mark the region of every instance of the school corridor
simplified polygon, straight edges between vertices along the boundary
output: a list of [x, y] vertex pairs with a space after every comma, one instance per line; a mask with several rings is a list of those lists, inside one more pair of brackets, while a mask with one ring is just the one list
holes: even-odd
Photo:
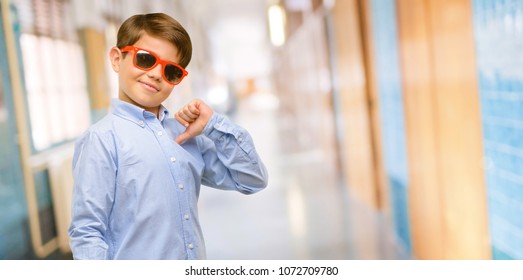
[[295, 120], [285, 118], [278, 114], [275, 97], [269, 94], [257, 94], [240, 105], [241, 109], [235, 117], [239, 123], [250, 131], [269, 171], [269, 185], [267, 189], [257, 194], [249, 196], [206, 188], [202, 190], [200, 201], [200, 216], [206, 240], [209, 259], [258, 259], [262, 260], [291, 259], [409, 259], [408, 255], [395, 239], [392, 226], [383, 215], [358, 201], [351, 198], [342, 177], [337, 155], [335, 149], [317, 146], [313, 149], [305, 147], [295, 136], [299, 133], [293, 124]]
[[0, 0], [0, 259], [72, 259], [67, 232], [71, 217], [72, 161], [75, 139], [107, 113], [111, 99], [118, 96], [118, 80], [109, 63], [108, 52], [116, 43], [116, 33], [121, 23], [132, 14], [162, 12], [178, 20], [188, 30], [194, 50], [186, 79], [176, 87], [164, 104], [172, 114], [192, 98], [201, 98], [216, 111], [249, 130], [270, 178], [266, 189], [252, 196], [202, 187], [198, 210], [209, 260], [400, 260], [523, 259], [523, 43], [523, 0], [95, 0]]

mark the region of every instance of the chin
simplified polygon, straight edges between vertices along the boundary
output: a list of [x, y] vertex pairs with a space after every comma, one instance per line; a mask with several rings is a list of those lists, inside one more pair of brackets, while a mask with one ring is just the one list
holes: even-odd
[[160, 106], [160, 105], [162, 101], [144, 100], [145, 101], [141, 101], [137, 102], [140, 106], [148, 108], [152, 108]]
[[146, 96], [128, 96], [128, 97], [132, 102], [140, 107], [146, 108], [150, 108], [158, 106], [161, 104], [161, 101], [158, 101], [156, 98], [154, 99], [151, 98]]

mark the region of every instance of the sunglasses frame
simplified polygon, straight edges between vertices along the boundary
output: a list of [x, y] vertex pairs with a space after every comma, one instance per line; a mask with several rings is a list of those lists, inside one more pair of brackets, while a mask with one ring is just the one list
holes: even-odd
[[[137, 68], [144, 71], [148, 71], [155, 68], [158, 64], [162, 64], [162, 76], [164, 80], [168, 83], [172, 85], [176, 85], [180, 83], [188, 74], [186, 70], [178, 64], [171, 61], [161, 59], [157, 54], [149, 50], [134, 46], [125, 46], [119, 50], [123, 53], [133, 51], [133, 65]], [[144, 51], [148, 53], [153, 56], [156, 60], [153, 66], [146, 68], [141, 67], [136, 64], [136, 56], [139, 51]], [[181, 70], [183, 74], [178, 82], [174, 83], [168, 80], [165, 74], [165, 69], [168, 64], [170, 64], [176, 67]]]

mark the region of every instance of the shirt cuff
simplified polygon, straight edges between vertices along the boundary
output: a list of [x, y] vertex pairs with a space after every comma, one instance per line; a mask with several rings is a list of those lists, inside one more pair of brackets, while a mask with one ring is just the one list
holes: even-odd
[[90, 247], [72, 248], [73, 258], [76, 260], [103, 260], [107, 259], [107, 250], [101, 246], [94, 246]]
[[233, 134], [232, 131], [233, 130], [231, 126], [230, 122], [227, 121], [225, 117], [217, 113], [213, 113], [213, 114], [203, 131], [203, 134], [209, 138], [214, 141], [220, 140], [221, 137], [224, 137], [224, 134]]
[[[216, 143], [221, 147], [233, 144], [234, 145], [239, 145], [244, 152], [248, 155], [253, 149], [253, 144], [249, 134], [246, 130], [230, 121], [224, 116], [217, 113], [213, 113], [213, 115], [207, 124], [203, 131], [203, 134]], [[236, 141], [226, 141], [233, 138]]]

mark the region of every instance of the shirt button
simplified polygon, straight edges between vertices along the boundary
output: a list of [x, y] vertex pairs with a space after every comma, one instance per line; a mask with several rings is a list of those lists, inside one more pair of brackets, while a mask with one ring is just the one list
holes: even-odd
[[175, 157], [171, 157], [170, 160], [173, 164], [176, 160], [176, 158]]
[[163, 132], [162, 131], [158, 131], [157, 135], [158, 133], [158, 136], [162, 136], [163, 134]]
[[189, 216], [190, 215], [186, 214], [183, 216], [184, 220], [189, 220]]
[[180, 189], [184, 189], [184, 185], [183, 184], [179, 184], [178, 187]]
[[143, 127], [144, 126], [144, 122], [143, 121], [139, 121], [139, 123], [138, 124]]
[[189, 243], [188, 246], [188, 248], [192, 250], [194, 247], [193, 243]]

